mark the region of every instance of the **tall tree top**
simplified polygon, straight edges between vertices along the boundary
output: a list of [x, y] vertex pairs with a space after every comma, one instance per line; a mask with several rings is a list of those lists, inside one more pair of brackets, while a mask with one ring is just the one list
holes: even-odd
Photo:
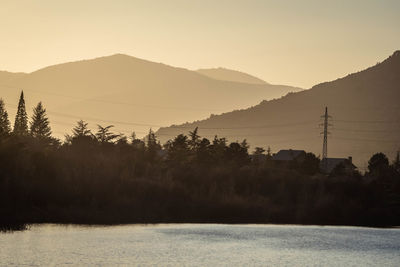
[[25, 104], [24, 95], [23, 91], [21, 91], [20, 99], [19, 100], [17, 113], [15, 119], [14, 128], [13, 130], [14, 134], [19, 135], [27, 135], [28, 133], [28, 121]]
[[76, 123], [78, 124], [73, 128], [72, 133], [73, 131], [73, 137], [91, 136], [92, 134], [90, 130], [88, 128], [88, 123], [82, 120], [80, 120]]
[[49, 121], [46, 115], [46, 109], [43, 107], [42, 102], [39, 102], [35, 108], [33, 109], [33, 113], [32, 120], [30, 126], [30, 133], [33, 137], [41, 139], [47, 139], [51, 137], [51, 129], [49, 125]]
[[110, 129], [115, 126], [111, 125], [104, 127], [100, 125], [96, 125], [98, 126], [98, 130], [95, 136], [100, 143], [113, 143], [113, 140], [119, 137], [120, 135], [112, 133], [110, 130]]

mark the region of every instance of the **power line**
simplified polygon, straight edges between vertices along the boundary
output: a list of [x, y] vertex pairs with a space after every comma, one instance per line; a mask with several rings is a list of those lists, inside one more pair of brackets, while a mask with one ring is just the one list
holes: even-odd
[[362, 121], [350, 120], [334, 120], [334, 122], [352, 123], [400, 123], [400, 120], [389, 121], [387, 120], [385, 121], [381, 120], [365, 121], [367, 120]]
[[[55, 96], [69, 98], [82, 101], [94, 102], [101, 103], [105, 103], [117, 105], [135, 106], [148, 108], [159, 109], [183, 110], [196, 110], [201, 111], [218, 112], [222, 112], [227, 110], [222, 109], [208, 108], [186, 107], [172, 107], [168, 106], [148, 105], [134, 103], [122, 102], [105, 100], [89, 98], [85, 98], [74, 96], [44, 91], [33, 90], [28, 88], [29, 89], [22, 89], [25, 91], [32, 92], [30, 93], [42, 94], [53, 95]], [[18, 89], [19, 87], [12, 86], [6, 85], [0, 85], [1, 86], [5, 87]]]
[[352, 132], [373, 133], [392, 133], [395, 131], [385, 130], [369, 130], [353, 129], [349, 129], [337, 128], [333, 128], [333, 130], [337, 131]]
[[167, 127], [172, 129], [177, 128], [185, 128], [190, 129], [194, 127], [198, 127], [200, 129], [219, 130], [223, 130], [242, 129], [246, 129], [263, 128], [282, 127], [310, 124], [315, 124], [316, 121], [301, 121], [303, 122], [288, 123], [276, 124], [256, 125], [243, 126], [233, 127], [203, 127], [199, 125], [196, 126], [196, 123], [191, 123], [194, 125], [192, 126], [174, 126], [174, 125]]
[[[298, 134], [298, 132], [296, 131], [288, 131], [282, 132], [280, 131], [279, 133], [271, 134], [246, 134], [224, 135], [224, 137], [256, 137], [260, 136], [267, 137], [277, 137], [282, 135], [283, 134], [287, 135], [290, 134]], [[115, 132], [118, 132], [126, 134], [130, 134], [133, 132], [141, 134], [146, 134], [149, 132], [137, 131], [124, 129], [118, 128], [120, 127], [115, 127]], [[51, 126], [52, 125], [63, 125], [72, 126], [72, 124], [67, 122], [59, 121], [50, 121]], [[176, 136], [176, 134], [160, 133], [156, 135], [163, 136]], [[209, 134], [205, 133], [201, 133], [203, 137], [204, 136], [213, 136], [217, 135], [215, 133]], [[189, 130], [194, 128], [188, 128]]]
[[[81, 119], [89, 121], [94, 121], [115, 124], [129, 125], [132, 126], [157, 127], [162, 128], [167, 127], [171, 130], [182, 129], [192, 129], [196, 127], [202, 130], [232, 130], [255, 129], [270, 128], [289, 127], [299, 125], [315, 124], [315, 121], [306, 121], [290, 123], [273, 124], [259, 125], [253, 125], [233, 127], [202, 127], [201, 125], [194, 123], [190, 126], [177, 126], [175, 125], [169, 126], [153, 124], [136, 122], [119, 121], [111, 120], [107, 120], [100, 118], [84, 116], [80, 116], [64, 113], [52, 111], [47, 110], [48, 114], [56, 116], [66, 117], [76, 119]], [[398, 121], [354, 121], [338, 120], [334, 121], [354, 123], [358, 122], [365, 123], [398, 123]], [[366, 132], [381, 132], [381, 131], [358, 130], [346, 129], [340, 129], [340, 128], [336, 130], [343, 131]], [[4, 104], [7, 106], [16, 109], [14, 106], [7, 103]], [[238, 136], [237, 134], [233, 136]], [[382, 131], [383, 132], [387, 131]]]
[[335, 136], [334, 139], [344, 140], [355, 141], [373, 142], [377, 142], [390, 143], [400, 143], [400, 140], [387, 140], [373, 139], [369, 139], [355, 138], [339, 137]]
[[[134, 126], [157, 127], [167, 127], [171, 129], [193, 129], [197, 126], [199, 129], [210, 130], [222, 130], [245, 129], [264, 128], [283, 127], [308, 124], [314, 124], [316, 121], [306, 121], [291, 123], [276, 124], [258, 125], [241, 126], [235, 127], [203, 127], [195, 123], [191, 126], [175, 126], [177, 125], [168, 126], [153, 124], [142, 123], [134, 122], [119, 121], [109, 120], [105, 120], [100, 118], [84, 116], [80, 116], [64, 113], [46, 110], [48, 114], [51, 114], [57, 116], [67, 117], [77, 119], [81, 119], [89, 121], [98, 121], [108, 123], [128, 125]], [[7, 103], [4, 104], [15, 109], [17, 108]]]

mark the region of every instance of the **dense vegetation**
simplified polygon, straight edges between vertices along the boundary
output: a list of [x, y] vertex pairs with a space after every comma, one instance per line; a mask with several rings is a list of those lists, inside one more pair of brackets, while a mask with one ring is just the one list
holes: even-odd
[[3, 103], [0, 99], [0, 223], [5, 229], [14, 225], [20, 227], [27, 223], [53, 222], [58, 223], [88, 223], [99, 224], [177, 222], [274, 223], [323, 224], [386, 226], [400, 225], [400, 170], [399, 157], [392, 163], [381, 153], [374, 154], [369, 163], [369, 170], [364, 176], [357, 172], [347, 173], [337, 167], [329, 176], [319, 172], [319, 159], [309, 152], [302, 162], [295, 161], [282, 163], [274, 162], [269, 152], [259, 147], [249, 155], [247, 141], [228, 143], [226, 139], [216, 137], [212, 140], [201, 138], [195, 129], [187, 136], [181, 134], [161, 146], [152, 130], [144, 140], [137, 139], [134, 134], [129, 138], [111, 133], [112, 126], [103, 127], [98, 124], [98, 131], [93, 134], [84, 121], [79, 121], [63, 144], [51, 136], [51, 131], [44, 107], [40, 102], [35, 109], [29, 127], [22, 94], [13, 131]]

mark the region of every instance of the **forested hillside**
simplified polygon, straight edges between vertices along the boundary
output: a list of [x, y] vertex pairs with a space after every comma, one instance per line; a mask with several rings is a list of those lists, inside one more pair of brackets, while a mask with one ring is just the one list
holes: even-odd
[[237, 142], [229, 142], [223, 137], [208, 139], [200, 136], [196, 128], [187, 135], [179, 135], [162, 145], [151, 130], [143, 141], [134, 135], [129, 137], [114, 133], [112, 125], [98, 125], [97, 130], [92, 132], [86, 122], [80, 120], [62, 142], [51, 135], [51, 123], [48, 119], [45, 108], [39, 101], [31, 117], [27, 116], [23, 94], [21, 94], [15, 125], [12, 129], [2, 101], [0, 105], [0, 230], [22, 229], [29, 223], [84, 223], [97, 224], [199, 222], [222, 223], [271, 223], [385, 226], [397, 226], [400, 222], [400, 158], [388, 159], [383, 153], [377, 153], [370, 157], [367, 174], [363, 175], [356, 171], [348, 172], [340, 164], [328, 175], [320, 171], [320, 160], [313, 153], [307, 153], [302, 161], [293, 160], [281, 162], [273, 160], [271, 153], [260, 148], [250, 154], [248, 143], [244, 140]]
[[233, 141], [246, 138], [252, 147], [259, 146], [265, 147], [270, 146], [274, 152], [284, 148], [301, 149], [320, 155], [322, 151], [321, 123], [320, 116], [324, 114], [325, 107], [328, 107], [328, 112], [332, 117], [330, 130], [331, 134], [328, 140], [328, 157], [343, 157], [352, 156], [359, 168], [366, 170], [368, 159], [372, 152], [381, 151], [393, 157], [400, 148], [400, 50], [381, 63], [367, 69], [330, 82], [323, 83], [315, 86], [309, 90], [289, 94], [279, 99], [264, 101], [251, 108], [225, 113], [221, 115], [213, 115], [207, 119], [160, 129], [157, 133], [162, 140], [166, 140], [171, 136], [199, 127], [199, 133], [210, 138], [216, 135], [224, 136]]

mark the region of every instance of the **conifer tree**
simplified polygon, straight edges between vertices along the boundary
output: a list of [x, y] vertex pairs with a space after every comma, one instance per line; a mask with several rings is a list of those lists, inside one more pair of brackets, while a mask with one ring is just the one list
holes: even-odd
[[161, 150], [161, 146], [159, 142], [157, 142], [157, 139], [155, 134], [153, 130], [151, 129], [150, 128], [149, 133], [146, 138], [147, 139], [146, 148], [149, 158], [151, 158], [151, 160], [154, 160], [156, 156], [157, 152], [157, 151]]
[[72, 131], [73, 133], [73, 137], [91, 136], [92, 134], [90, 130], [88, 128], [88, 123], [82, 120], [81, 120], [77, 122], [77, 126], [74, 127]]
[[46, 110], [43, 106], [41, 102], [40, 101], [34, 109], [33, 108], [33, 113], [32, 120], [30, 124], [30, 133], [33, 137], [41, 139], [47, 139], [51, 137], [51, 129], [49, 125], [49, 121], [46, 115]]
[[197, 149], [200, 143], [201, 142], [200, 137], [198, 134], [198, 128], [197, 126], [194, 130], [189, 132], [189, 138], [188, 142], [190, 149], [194, 151], [195, 150]]
[[254, 150], [253, 155], [259, 156], [264, 155], [265, 149], [261, 147], [255, 147], [255, 152]]
[[105, 126], [107, 127], [103, 127], [100, 125], [96, 125], [98, 126], [98, 130], [96, 134], [95, 135], [97, 140], [101, 143], [113, 143], [113, 140], [119, 137], [120, 137], [120, 135], [112, 133], [110, 130], [113, 126], [114, 127], [113, 125]]
[[156, 148], [157, 146], [157, 140], [155, 134], [150, 127], [149, 133], [147, 137], [147, 146], [149, 150], [152, 150]]
[[28, 133], [28, 121], [25, 104], [23, 91], [22, 91], [20, 96], [17, 113], [15, 119], [14, 127], [13, 132], [14, 134], [22, 136], [23, 135], [27, 135]]
[[9, 134], [11, 130], [10, 125], [9, 119], [8, 118], [8, 114], [4, 106], [5, 106], [3, 101], [0, 97], [0, 137], [4, 136]]

